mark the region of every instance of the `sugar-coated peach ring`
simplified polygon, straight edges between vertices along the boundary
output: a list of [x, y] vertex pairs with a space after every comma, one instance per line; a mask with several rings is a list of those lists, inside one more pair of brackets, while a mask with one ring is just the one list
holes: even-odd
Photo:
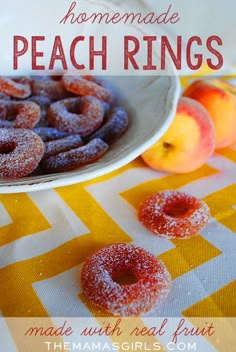
[[67, 90], [65, 89], [63, 84], [61, 80], [57, 80], [53, 79], [53, 77], [46, 76], [41, 79], [37, 79], [33, 80], [32, 85], [32, 94], [38, 96], [44, 96], [49, 98], [53, 100], [57, 100], [66, 98], [69, 95]]
[[0, 177], [5, 178], [16, 178], [23, 177], [28, 175], [36, 168], [40, 161], [43, 155], [44, 150], [44, 146], [43, 142], [39, 136], [30, 130], [24, 129], [14, 129], [0, 128]]
[[83, 146], [77, 147], [79, 148], [74, 148], [68, 151], [62, 152], [56, 155], [54, 155], [42, 161], [41, 165], [42, 169], [48, 173], [54, 173], [68, 171], [94, 162], [101, 158], [108, 150], [108, 145], [100, 139], [98, 138], [94, 139], [87, 144]]
[[11, 97], [3, 92], [0, 91], [0, 100], [10, 100], [11, 98]]
[[89, 137], [89, 139], [98, 138], [100, 138], [105, 142], [110, 145], [113, 143], [123, 135], [127, 129], [129, 124], [129, 121], [128, 116], [125, 110], [121, 107], [114, 107], [109, 111], [107, 119], [103, 125], [93, 134]]
[[55, 127], [59, 130], [68, 134], [78, 134], [83, 137], [88, 135], [92, 133], [102, 124], [104, 115], [104, 109], [103, 105], [99, 100], [95, 98], [90, 96], [85, 97], [69, 98], [58, 101], [50, 105], [48, 113], [48, 119], [51, 126]]
[[[156, 307], [162, 302], [169, 292], [171, 284], [171, 278], [166, 268], [162, 262], [150, 253], [143, 249], [130, 244], [116, 243], [105, 247], [88, 257], [82, 269], [81, 280], [84, 293], [88, 299], [95, 305], [111, 313], [116, 316], [136, 316], [149, 311]], [[117, 275], [130, 274], [135, 278], [136, 282], [131, 284], [120, 284], [116, 281]]]
[[[1, 99], [0, 104], [0, 109], [1, 113], [0, 115], [2, 120], [9, 120], [10, 124], [10, 127], [15, 128], [21, 128], [32, 129], [36, 124], [39, 120], [40, 116], [40, 108], [36, 103], [29, 101], [24, 100], [22, 101], [15, 101], [11, 100], [7, 101], [2, 101]], [[4, 111], [4, 116], [3, 114]]]
[[62, 79], [64, 85], [67, 91], [68, 91], [77, 95], [82, 96], [86, 96], [88, 95], [96, 97], [96, 98], [109, 103], [110, 102], [112, 101], [113, 97], [111, 90], [105, 86], [105, 84], [102, 80], [89, 75], [76, 76], [64, 75]]
[[167, 239], [176, 238], [182, 239], [189, 238], [199, 232], [208, 222], [210, 215], [208, 206], [201, 200], [191, 195], [177, 191], [172, 190], [168, 191], [163, 191], [152, 195], [143, 201], [140, 206], [138, 212], [138, 217], [142, 224], [147, 227], [150, 231], [159, 236]]
[[47, 116], [47, 112], [49, 107], [53, 100], [48, 97], [44, 96], [35, 96], [31, 95], [27, 100], [36, 103], [40, 108], [40, 118], [35, 127], [47, 127], [48, 125]]
[[43, 160], [47, 159], [52, 156], [58, 155], [60, 153], [68, 151], [72, 149], [77, 148], [83, 145], [84, 143], [81, 137], [77, 135], [72, 135], [63, 138], [51, 141], [45, 142], [44, 146], [45, 148], [44, 153]]
[[39, 135], [44, 142], [46, 142], [62, 138], [66, 137], [66, 135], [65, 133], [60, 131], [55, 128], [51, 127], [47, 127], [41, 126], [43, 127], [39, 126], [41, 127], [36, 127], [32, 130]]
[[51, 100], [49, 97], [37, 95], [33, 95], [31, 96], [26, 100], [31, 101], [32, 101], [39, 105], [40, 107], [40, 108], [44, 109], [49, 107], [52, 102], [52, 98]]
[[0, 92], [4, 93], [10, 96], [15, 98], [19, 98], [23, 99], [28, 97], [31, 93], [31, 89], [30, 82], [28, 79], [20, 78], [13, 78], [2, 76], [0, 76]]

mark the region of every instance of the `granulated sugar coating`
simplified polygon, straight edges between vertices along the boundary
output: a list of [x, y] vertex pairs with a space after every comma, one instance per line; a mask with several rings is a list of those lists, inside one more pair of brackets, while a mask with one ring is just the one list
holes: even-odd
[[51, 127], [37, 127], [32, 130], [39, 135], [44, 142], [50, 141], [66, 137], [66, 135], [65, 133], [60, 131], [55, 128]]
[[53, 100], [58, 100], [66, 98], [69, 94], [68, 93], [64, 87], [61, 81], [54, 80], [53, 77], [50, 77], [46, 76], [45, 78], [33, 80], [32, 85], [32, 94], [38, 96], [44, 96]]
[[0, 76], [0, 92], [7, 94], [9, 96], [16, 98], [27, 98], [31, 93], [30, 80], [26, 78], [27, 79], [23, 78], [13, 79], [9, 77]]
[[[119, 243], [107, 246], [88, 257], [83, 267], [81, 277], [83, 290], [86, 296], [92, 303], [116, 316], [136, 316], [149, 311], [158, 306], [165, 298], [170, 290], [171, 280], [169, 273], [163, 263], [145, 250], [130, 244]], [[115, 275], [122, 273], [130, 273], [136, 278], [136, 282], [131, 284], [120, 284], [114, 280]]]
[[64, 85], [67, 90], [77, 95], [77, 94], [83, 96], [93, 96], [101, 100], [110, 103], [113, 97], [112, 94], [110, 90], [106, 88], [106, 84], [100, 78], [100, 80], [90, 75], [78, 76], [73, 76], [65, 75], [62, 79]]
[[[22, 163], [14, 166], [14, 172], [10, 172], [11, 166], [1, 173], [0, 177], [17, 178], [28, 175], [32, 177], [49, 173], [64, 172], [70, 171], [99, 160], [126, 131], [129, 125], [129, 118], [124, 108], [116, 105], [117, 100], [112, 87], [102, 78], [88, 74], [69, 76], [64, 71], [56, 75], [12, 77], [0, 76], [0, 129], [5, 128], [6, 136], [11, 134], [12, 139], [10, 144], [3, 139], [1, 152], [2, 156], [1, 160], [2, 164], [16, 156], [15, 163]], [[25, 154], [19, 155], [26, 150], [18, 139], [19, 133], [9, 132], [10, 129], [27, 129], [32, 130], [41, 138], [40, 145], [45, 143], [43, 158], [41, 153], [32, 155], [33, 160], [38, 160], [38, 165], [31, 164], [34, 169], [30, 172], [31, 167], [25, 167], [25, 173], [20, 168], [25, 166], [26, 159]], [[16, 169], [22, 171], [17, 173]], [[17, 135], [17, 139], [12, 138]]]
[[50, 105], [48, 116], [48, 120], [51, 126], [55, 127], [61, 131], [70, 134], [78, 134], [83, 137], [92, 133], [102, 124], [104, 115], [104, 111], [103, 104], [99, 100], [95, 98], [90, 96], [85, 97], [69, 98], [58, 101]]
[[61, 172], [71, 170], [81, 166], [89, 164], [99, 159], [106, 153], [108, 149], [108, 145], [100, 139], [94, 139], [87, 144], [83, 146], [66, 151], [50, 157], [42, 161], [41, 166], [44, 171], [48, 173]]
[[208, 222], [210, 215], [209, 208], [203, 201], [183, 192], [175, 191], [169, 190], [171, 191], [164, 191], [154, 194], [142, 202], [138, 211], [138, 218], [148, 229], [158, 236], [169, 239], [174, 238], [178, 238], [183, 239], [188, 238], [198, 233]]
[[[0, 100], [0, 107], [1, 115], [5, 114], [5, 116], [0, 116], [0, 118], [4, 121], [8, 121], [9, 124], [9, 128], [19, 128], [32, 129], [36, 125], [40, 118], [40, 108], [35, 102], [31, 101], [15, 101], [11, 100], [7, 101], [3, 100]], [[9, 122], [8, 119], [9, 116], [11, 119]], [[2, 123], [1, 125], [5, 127]]]
[[58, 154], [62, 152], [65, 152], [83, 145], [84, 144], [81, 137], [77, 135], [73, 135], [51, 141], [45, 142], [44, 148], [45, 147], [43, 159], [44, 160], [50, 157]]
[[106, 122], [93, 134], [89, 137], [90, 139], [97, 138], [101, 138], [102, 140], [108, 144], [111, 144], [119, 138], [127, 129], [129, 124], [129, 120], [126, 111], [121, 107], [115, 107], [111, 109], [112, 110], [108, 113], [108, 117]]
[[44, 150], [44, 145], [40, 137], [36, 134], [30, 130], [20, 128], [16, 129], [0, 128], [0, 177], [5, 178], [16, 178], [25, 176], [31, 173], [37, 166], [42, 157]]

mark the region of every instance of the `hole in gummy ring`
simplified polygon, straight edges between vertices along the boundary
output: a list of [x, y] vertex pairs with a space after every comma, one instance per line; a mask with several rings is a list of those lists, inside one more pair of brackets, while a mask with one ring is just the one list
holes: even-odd
[[184, 217], [189, 216], [195, 211], [195, 207], [193, 203], [188, 201], [188, 203], [185, 201], [181, 200], [170, 203], [167, 203], [163, 208], [163, 212], [167, 215], [173, 217], [183, 218]]
[[16, 144], [14, 142], [10, 142], [8, 143], [0, 144], [0, 154], [8, 154], [12, 152], [13, 152], [16, 147]]
[[131, 271], [123, 271], [121, 272], [115, 272], [112, 274], [112, 278], [114, 282], [118, 283], [120, 285], [131, 285], [136, 283], [137, 282], [137, 278], [135, 277]]
[[66, 105], [67, 111], [70, 113], [75, 114], [79, 114], [81, 110], [82, 106], [81, 102], [80, 101], [76, 101], [78, 102], [75, 102], [71, 104]]
[[7, 120], [9, 121], [13, 121], [15, 120], [17, 115], [18, 115], [18, 111], [16, 107], [11, 107], [7, 114]]

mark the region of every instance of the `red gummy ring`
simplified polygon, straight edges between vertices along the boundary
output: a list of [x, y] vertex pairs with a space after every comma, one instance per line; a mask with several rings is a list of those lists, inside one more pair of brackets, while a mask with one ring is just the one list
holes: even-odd
[[51, 126], [55, 127], [59, 130], [68, 134], [77, 134], [83, 137], [92, 133], [100, 126], [103, 120], [104, 114], [104, 109], [103, 105], [99, 100], [95, 98], [90, 96], [85, 97], [69, 98], [58, 101], [50, 105], [48, 113], [48, 119]]
[[50, 141], [44, 143], [44, 153], [43, 160], [47, 159], [52, 156], [58, 155], [60, 153], [65, 152], [83, 145], [84, 144], [81, 137], [77, 135], [71, 135], [73, 136], [68, 136], [63, 138]]
[[49, 107], [52, 102], [53, 101], [49, 98], [45, 96], [31, 96], [26, 100], [36, 103], [40, 108], [40, 118], [36, 126], [37, 127], [47, 127], [48, 125], [47, 116], [47, 112]]
[[[84, 293], [89, 300], [97, 306], [117, 316], [137, 316], [150, 310], [158, 306], [167, 295], [170, 289], [171, 281], [169, 273], [163, 263], [145, 250], [130, 244], [117, 243], [107, 246], [88, 257], [82, 269], [81, 280]], [[135, 277], [137, 281], [130, 285], [124, 285], [120, 284], [113, 279], [117, 276], [124, 273], [130, 273]]]
[[12, 78], [1, 76], [0, 77], [0, 92], [4, 93], [10, 96], [17, 98], [22, 98], [22, 99], [26, 98], [31, 95], [31, 91], [30, 80], [26, 78]]
[[56, 129], [52, 127], [43, 127], [39, 126], [41, 127], [36, 127], [32, 130], [39, 135], [44, 142], [52, 141], [58, 139], [60, 139], [66, 137], [66, 134], [63, 132], [59, 131]]
[[0, 91], [0, 100], [10, 100], [11, 98], [11, 97], [3, 92]]
[[63, 84], [61, 80], [57, 80], [52, 77], [46, 76], [47, 77], [42, 77], [42, 79], [37, 79], [32, 82], [32, 94], [38, 96], [43, 96], [53, 100], [57, 100], [64, 99], [69, 95]]
[[62, 79], [64, 85], [67, 90], [68, 91], [77, 95], [83, 96], [87, 96], [88, 95], [93, 96], [100, 100], [107, 102], [111, 102], [113, 98], [111, 91], [107, 88], [105, 86], [105, 82], [94, 77], [90, 75], [74, 76], [64, 75]]
[[[22, 128], [31, 129], [36, 125], [39, 120], [40, 116], [40, 108], [36, 103], [29, 101], [13, 101], [9, 100], [2, 101], [1, 99], [0, 104], [0, 112], [1, 110], [0, 116], [2, 120], [6, 120], [9, 116], [11, 119], [9, 127], [16, 128]], [[15, 120], [12, 120], [13, 116]]]
[[98, 138], [94, 139], [85, 145], [75, 148], [53, 155], [42, 161], [41, 166], [43, 170], [49, 173], [54, 173], [68, 171], [94, 162], [101, 158], [108, 150], [108, 145], [100, 139]]
[[24, 129], [14, 129], [0, 128], [0, 177], [5, 178], [16, 178], [26, 176], [30, 174], [38, 165], [43, 155], [44, 149], [44, 145], [40, 137], [36, 134], [30, 130]]
[[121, 107], [114, 107], [108, 112], [108, 116], [107, 119], [103, 125], [90, 136], [89, 135], [89, 139], [98, 138], [100, 138], [109, 145], [110, 145], [120, 138], [125, 132], [128, 128], [129, 122], [128, 116], [125, 110]]
[[178, 238], [182, 239], [189, 238], [199, 232], [208, 222], [210, 215], [209, 208], [203, 201], [183, 192], [175, 191], [169, 190], [171, 191], [164, 191], [154, 194], [143, 201], [139, 208], [138, 217], [142, 224], [155, 234], [161, 237], [169, 239]]

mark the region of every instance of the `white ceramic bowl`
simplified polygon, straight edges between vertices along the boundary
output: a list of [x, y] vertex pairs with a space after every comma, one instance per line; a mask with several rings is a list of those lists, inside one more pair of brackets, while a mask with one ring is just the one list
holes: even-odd
[[55, 174], [40, 176], [25, 177], [20, 179], [8, 180], [0, 179], [0, 193], [9, 193], [34, 191], [72, 184], [95, 178], [115, 170], [128, 163], [139, 155], [161, 137], [170, 125], [174, 115], [179, 94], [179, 83], [177, 78], [174, 73], [170, 76], [119, 76], [109, 77], [109, 80], [120, 96], [120, 103], [127, 109], [130, 120], [130, 127], [120, 140], [113, 144], [105, 156], [95, 163], [83, 167], [73, 171]]

